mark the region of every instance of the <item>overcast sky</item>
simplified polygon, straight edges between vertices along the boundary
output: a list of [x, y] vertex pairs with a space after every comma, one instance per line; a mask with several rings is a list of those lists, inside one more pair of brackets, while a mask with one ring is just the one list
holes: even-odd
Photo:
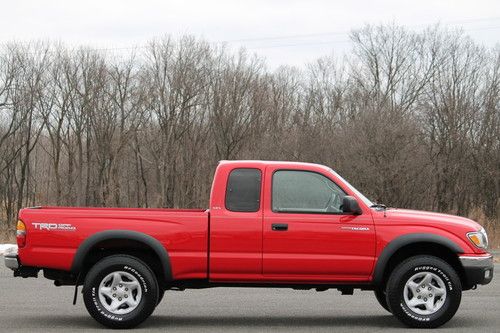
[[333, 1], [313, 0], [289, 1], [283, 0], [219, 1], [113, 0], [58, 1], [54, 0], [0, 0], [0, 41], [56, 40], [71, 45], [84, 45], [100, 48], [118, 48], [109, 52], [130, 52], [126, 48], [143, 45], [153, 38], [169, 34], [176, 36], [191, 34], [202, 37], [213, 42], [227, 41], [231, 48], [245, 47], [250, 51], [265, 57], [270, 67], [286, 64], [300, 66], [321, 56], [332, 53], [341, 54], [349, 49], [348, 31], [367, 24], [396, 23], [415, 29], [440, 22], [444, 26], [452, 28], [461, 27], [478, 42], [488, 46], [500, 44], [500, 0], [379, 0], [353, 0]]

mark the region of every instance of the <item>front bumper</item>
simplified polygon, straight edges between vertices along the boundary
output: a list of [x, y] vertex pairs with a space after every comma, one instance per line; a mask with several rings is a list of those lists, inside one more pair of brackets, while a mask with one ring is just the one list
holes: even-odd
[[484, 256], [469, 256], [465, 255], [459, 257], [461, 263], [464, 269], [467, 283], [469, 287], [472, 287], [479, 284], [484, 285], [490, 283], [493, 277], [494, 270], [493, 257], [492, 255]]

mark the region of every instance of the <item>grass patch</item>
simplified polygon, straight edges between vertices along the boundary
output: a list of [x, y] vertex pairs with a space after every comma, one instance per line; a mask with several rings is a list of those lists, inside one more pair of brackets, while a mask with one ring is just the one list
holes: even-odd
[[7, 243], [16, 244], [16, 238], [14, 232], [11, 230], [0, 230], [0, 244]]

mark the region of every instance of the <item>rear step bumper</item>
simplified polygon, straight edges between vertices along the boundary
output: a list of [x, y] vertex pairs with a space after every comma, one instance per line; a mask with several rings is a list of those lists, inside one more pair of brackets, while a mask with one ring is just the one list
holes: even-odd
[[38, 277], [39, 268], [33, 267], [23, 266], [20, 261], [17, 253], [17, 249], [11, 249], [13, 250], [8, 250], [8, 252], [4, 254], [4, 260], [5, 266], [13, 271], [15, 277], [21, 277], [25, 278], [32, 277]]
[[19, 262], [17, 254], [13, 255], [12, 254], [8, 254], [4, 256], [4, 258], [5, 266], [10, 269], [12, 270], [16, 270], [20, 267]]
[[20, 266], [17, 247], [11, 247], [13, 248], [8, 248], [4, 254], [4, 262], [6, 267], [12, 270], [17, 270]]

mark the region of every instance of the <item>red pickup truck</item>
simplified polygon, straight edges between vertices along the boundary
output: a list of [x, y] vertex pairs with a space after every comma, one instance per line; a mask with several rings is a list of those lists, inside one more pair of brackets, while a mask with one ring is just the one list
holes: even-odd
[[373, 290], [379, 303], [406, 325], [413, 327], [437, 327], [451, 319], [458, 309], [463, 291], [491, 281], [493, 274], [493, 258], [487, 251], [487, 235], [479, 224], [462, 217], [419, 211], [389, 208], [372, 202], [330, 168], [321, 165], [305, 163], [254, 161], [222, 161], [218, 165], [213, 182], [209, 209], [153, 209], [34, 207], [20, 210], [17, 228], [18, 252], [5, 255], [5, 262], [15, 276], [36, 277], [40, 271], [57, 286], [75, 285], [75, 302], [78, 288], [81, 284], [84, 302], [91, 316], [104, 325], [113, 328], [132, 328], [147, 319], [161, 300], [165, 291], [217, 287], [261, 287], [327, 290], [331, 287], [351, 296], [354, 289]]

